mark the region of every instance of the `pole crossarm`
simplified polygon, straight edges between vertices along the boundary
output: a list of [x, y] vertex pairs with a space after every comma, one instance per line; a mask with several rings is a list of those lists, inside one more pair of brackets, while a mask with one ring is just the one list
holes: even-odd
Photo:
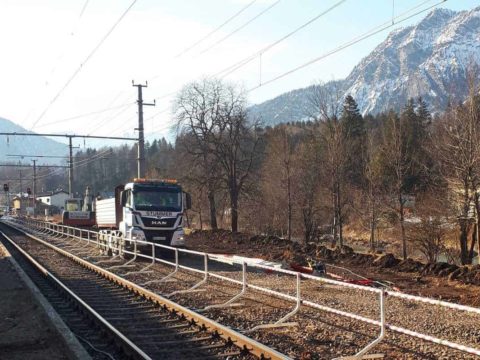
[[[18, 167], [31, 168], [34, 166], [31, 164], [0, 164], [0, 167]], [[68, 166], [54, 165], [36, 165], [36, 168], [68, 168]]]
[[78, 138], [87, 138], [104, 139], [119, 140], [138, 141], [138, 138], [126, 137], [104, 136], [89, 135], [69, 134], [59, 134], [37, 133], [32, 133], [12, 132], [0, 132], [0, 135], [9, 136], [32, 136], [55, 137]]
[[7, 157], [15, 157], [26, 158], [24, 157], [33, 158], [65, 158], [65, 159], [69, 157], [67, 156], [61, 156], [43, 155], [35, 155], [17, 154], [6, 154]]

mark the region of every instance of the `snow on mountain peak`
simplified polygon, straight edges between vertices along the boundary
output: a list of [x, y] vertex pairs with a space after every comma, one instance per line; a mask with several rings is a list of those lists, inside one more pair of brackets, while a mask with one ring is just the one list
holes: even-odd
[[[408, 98], [422, 96], [436, 113], [442, 111], [450, 101], [462, 100], [467, 95], [466, 73], [473, 63], [480, 64], [480, 6], [469, 11], [457, 12], [440, 8], [433, 10], [424, 18], [415, 25], [396, 29], [389, 34], [386, 39], [356, 65], [346, 79], [337, 82], [344, 96], [351, 94], [357, 102], [362, 113], [376, 113], [392, 109], [397, 110], [404, 106]], [[298, 109], [305, 105], [311, 87], [293, 91], [259, 105], [252, 107], [252, 114], [259, 115], [267, 122], [275, 117], [274, 123], [299, 120], [305, 117], [303, 113]]]

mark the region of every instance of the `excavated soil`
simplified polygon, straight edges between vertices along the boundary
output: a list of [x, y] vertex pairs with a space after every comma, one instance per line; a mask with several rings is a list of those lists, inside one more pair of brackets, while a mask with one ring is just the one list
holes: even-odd
[[[287, 266], [292, 263], [306, 265], [308, 259], [313, 259], [327, 264], [327, 271], [344, 277], [348, 279], [358, 279], [362, 277], [391, 283], [393, 287], [410, 294], [440, 299], [471, 306], [480, 306], [480, 266], [458, 267], [442, 263], [438, 264], [424, 264], [411, 259], [402, 262], [391, 254], [376, 255], [372, 254], [356, 253], [350, 248], [346, 247], [341, 251], [330, 249], [323, 245], [310, 243], [305, 246], [272, 236], [249, 235], [242, 233], [233, 233], [225, 230], [197, 231], [187, 236], [186, 242], [189, 249], [214, 253], [233, 254], [261, 258], [272, 261], [282, 262]], [[344, 271], [333, 266], [345, 267], [352, 272]]]

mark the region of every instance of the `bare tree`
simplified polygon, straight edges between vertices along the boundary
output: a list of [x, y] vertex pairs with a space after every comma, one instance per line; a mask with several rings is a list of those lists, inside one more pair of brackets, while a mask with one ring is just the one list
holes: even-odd
[[369, 208], [369, 223], [370, 237], [369, 242], [371, 251], [374, 251], [376, 247], [376, 242], [375, 235], [379, 219], [380, 206], [379, 202], [381, 198], [382, 190], [382, 168], [380, 156], [380, 144], [376, 143], [375, 139], [377, 134], [370, 132], [367, 136], [365, 147], [365, 153], [366, 157], [365, 162], [364, 175], [367, 183], [366, 192]]
[[223, 180], [228, 191], [230, 199], [231, 221], [231, 229], [234, 233], [238, 231], [238, 210], [239, 198], [245, 185], [246, 181], [252, 172], [257, 154], [256, 151], [259, 139], [255, 130], [256, 125], [249, 125], [245, 113], [226, 117], [219, 132], [215, 137], [215, 156], [221, 166], [223, 175]]
[[318, 234], [319, 222], [319, 216], [320, 208], [318, 199], [323, 198], [320, 187], [320, 176], [321, 150], [318, 149], [319, 147], [317, 140], [312, 133], [308, 138], [297, 147], [294, 155], [295, 173], [295, 181], [293, 184], [294, 188], [296, 208], [301, 209], [301, 222], [303, 227], [303, 231], [305, 243], [315, 240]]
[[443, 189], [436, 187], [426, 193], [417, 201], [416, 210], [416, 216], [420, 221], [413, 225], [409, 237], [410, 240], [415, 246], [425, 257], [428, 262], [432, 263], [437, 262], [440, 254], [445, 251], [446, 247], [447, 232], [450, 227], [449, 210], [448, 202]]
[[403, 122], [396, 114], [391, 112], [388, 116], [388, 122], [384, 128], [382, 147], [383, 155], [386, 167], [386, 176], [391, 178], [387, 182], [387, 191], [393, 194], [396, 204], [394, 208], [399, 218], [401, 230], [402, 250], [403, 259], [407, 260], [407, 241], [405, 227], [405, 206], [407, 199], [406, 193], [407, 181], [408, 176], [411, 172], [412, 166], [412, 160], [409, 151], [409, 147], [407, 143], [407, 137]]
[[205, 188], [209, 204], [210, 212], [210, 225], [212, 229], [217, 229], [217, 214], [215, 196], [219, 181], [219, 171], [216, 159], [212, 153], [212, 139], [215, 128], [220, 120], [223, 91], [222, 84], [216, 80], [203, 79], [203, 80], [190, 83], [183, 88], [178, 95], [174, 103], [174, 112], [177, 122], [180, 135], [177, 140], [177, 144], [186, 151], [191, 160], [190, 172], [192, 176], [187, 176], [191, 181], [195, 182], [199, 186]]
[[321, 122], [318, 134], [318, 139], [321, 151], [324, 158], [323, 167], [322, 171], [325, 179], [329, 184], [332, 202], [332, 225], [333, 239], [335, 246], [338, 238], [340, 248], [343, 248], [343, 228], [344, 218], [343, 208], [345, 204], [343, 193], [345, 182], [345, 166], [348, 160], [346, 153], [346, 137], [345, 130], [339, 120], [341, 108], [341, 93], [338, 82], [333, 81], [326, 84], [320, 83], [312, 86], [308, 98], [308, 107], [305, 112], [315, 120]]
[[471, 70], [469, 77], [470, 96], [465, 103], [450, 109], [438, 123], [436, 135], [436, 151], [442, 166], [443, 173], [451, 191], [452, 199], [458, 206], [458, 222], [460, 230], [459, 240], [461, 263], [466, 264], [472, 263], [475, 235], [469, 245], [468, 238], [474, 223], [478, 224], [478, 215], [480, 208], [478, 193], [480, 182], [480, 100], [478, 94], [477, 76], [478, 72]]
[[287, 126], [284, 125], [275, 129], [268, 135], [268, 143], [266, 151], [266, 157], [264, 161], [263, 172], [263, 186], [269, 194], [268, 202], [273, 203], [274, 218], [272, 219], [275, 223], [277, 212], [283, 212], [282, 209], [286, 207], [286, 211], [277, 222], [281, 225], [285, 224], [285, 217], [287, 226], [286, 232], [288, 240], [291, 240], [292, 234], [292, 218], [294, 197], [293, 190], [293, 170], [294, 172], [293, 159], [294, 152], [291, 136], [288, 131]]

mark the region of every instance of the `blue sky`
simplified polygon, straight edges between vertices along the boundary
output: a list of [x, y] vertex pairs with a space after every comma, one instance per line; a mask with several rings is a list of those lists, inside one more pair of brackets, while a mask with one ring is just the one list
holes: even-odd
[[[170, 111], [172, 96], [165, 96], [178, 90], [189, 81], [214, 74], [275, 41], [340, 1], [338, 0], [282, 0], [263, 15], [233, 36], [203, 55], [199, 53], [277, 1], [275, 0], [257, 0], [237, 17], [207, 39], [181, 56], [175, 56], [199, 40], [253, 0], [138, 0], [118, 26], [65, 88], [66, 83], [133, 0], [1, 0], [0, 5], [0, 27], [2, 50], [2, 65], [0, 69], [0, 115], [24, 126], [39, 132], [67, 132], [124, 135], [132, 136], [136, 120], [135, 91], [131, 86], [132, 79], [138, 82], [150, 80], [144, 96], [146, 101], [157, 98], [157, 107], [146, 109], [146, 132], [157, 135], [165, 134], [172, 122]], [[241, 82], [248, 89], [258, 85], [261, 71], [261, 80], [266, 81], [327, 52], [378, 25], [392, 20], [392, 3], [395, 17], [422, 3], [418, 10], [424, 9], [441, 1], [409, 0], [347, 0], [308, 26], [263, 54], [261, 60], [257, 58], [225, 78], [230, 81]], [[388, 35], [391, 30], [416, 23], [429, 12], [425, 12], [407, 21], [280, 80], [250, 92], [249, 97], [252, 104], [264, 101], [289, 90], [310, 85], [313, 81], [325, 81], [346, 77], [354, 66]], [[438, 6], [455, 10], [469, 10], [480, 5], [480, 0], [449, 0]], [[111, 107], [117, 109], [70, 120], [65, 119]], [[81, 10], [86, 3], [85, 11], [80, 18]]]

